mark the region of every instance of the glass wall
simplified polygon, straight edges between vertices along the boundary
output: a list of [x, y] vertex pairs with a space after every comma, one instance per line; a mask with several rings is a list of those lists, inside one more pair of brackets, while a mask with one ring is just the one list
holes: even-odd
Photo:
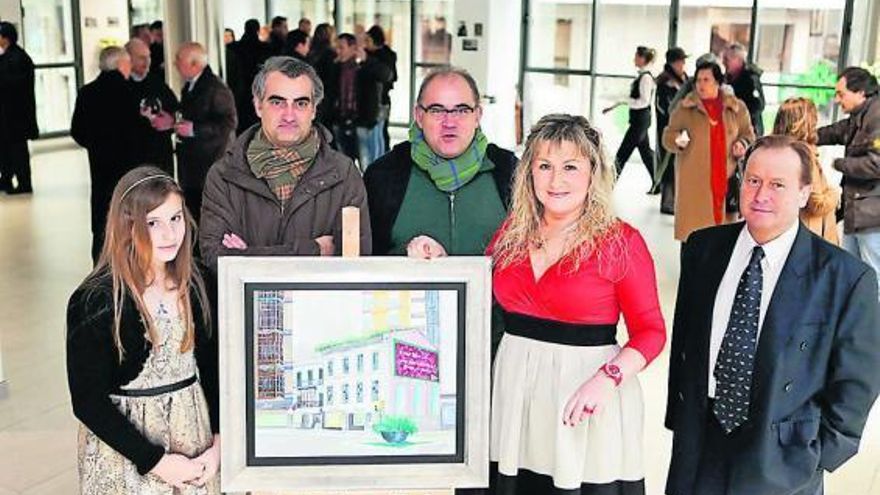
[[397, 55], [397, 68], [398, 78], [390, 94], [391, 102], [391, 112], [390, 121], [396, 123], [405, 123], [409, 121], [410, 80], [412, 56], [410, 46], [411, 21], [410, 13], [411, 6], [409, 0], [343, 0], [341, 8], [342, 14], [342, 32], [348, 32], [362, 36], [364, 32], [374, 25], [382, 26], [387, 44]]
[[22, 7], [24, 15], [21, 37], [21, 44], [30, 55], [36, 66], [35, 85], [38, 124], [42, 135], [49, 135], [68, 130], [75, 102], [77, 86], [73, 12], [69, 1], [61, 0], [22, 0]]
[[[633, 56], [638, 44], [655, 48], [658, 57], [651, 70], [656, 76], [662, 70], [665, 52], [671, 39], [689, 54], [687, 73], [692, 74], [697, 56], [709, 52], [721, 56], [725, 47], [734, 42], [742, 44], [749, 52], [749, 58], [763, 70], [766, 104], [763, 116], [766, 129], [771, 128], [779, 103], [792, 96], [807, 96], [818, 104], [822, 124], [834, 119], [833, 90], [843, 44], [844, 14], [848, 4], [859, 0], [759, 0], [753, 26], [753, 0], [679, 0], [677, 13], [671, 10], [671, 0], [522, 0], [528, 10], [528, 25], [523, 83], [523, 121], [526, 128], [551, 110], [579, 111], [596, 121], [605, 134], [611, 153], [617, 147], [627, 126], [627, 109], [624, 105], [605, 115], [600, 110], [625, 99], [634, 73]], [[676, 33], [669, 33], [670, 17], [675, 16]], [[656, 145], [651, 129], [652, 147]], [[597, 31], [592, 37], [591, 27]]]
[[296, 29], [301, 18], [308, 18], [312, 23], [312, 29], [320, 23], [325, 23], [335, 24], [334, 15], [334, 0], [270, 0], [268, 3], [268, 19], [277, 16], [285, 16], [288, 20], [288, 26], [290, 30]]
[[158, 20], [163, 20], [164, 17], [161, 0], [129, 0], [131, 25], [148, 24]]

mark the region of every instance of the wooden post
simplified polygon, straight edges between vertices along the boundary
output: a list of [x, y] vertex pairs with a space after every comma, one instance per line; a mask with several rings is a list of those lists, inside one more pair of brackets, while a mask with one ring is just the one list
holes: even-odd
[[[342, 212], [342, 256], [348, 258], [355, 258], [360, 256], [360, 211], [358, 207], [343, 207]], [[346, 490], [274, 493], [260, 492], [252, 492], [252, 495], [454, 495], [454, 489], [413, 490], [405, 489], [397, 489], [393, 490]]]
[[342, 208], [342, 256], [346, 258], [360, 257], [360, 211], [358, 207], [349, 206]]

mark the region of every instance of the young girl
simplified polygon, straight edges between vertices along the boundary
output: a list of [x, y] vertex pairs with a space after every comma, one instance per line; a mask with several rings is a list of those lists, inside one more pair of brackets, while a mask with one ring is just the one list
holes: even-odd
[[816, 147], [818, 140], [817, 128], [818, 118], [816, 106], [811, 100], [804, 98], [789, 98], [780, 105], [775, 121], [773, 133], [787, 135], [806, 143], [813, 149], [815, 158], [812, 164], [811, 172], [812, 176], [812, 191], [807, 204], [801, 211], [801, 219], [809, 229], [829, 242], [839, 246], [840, 242], [835, 214], [840, 198], [840, 190], [830, 185], [825, 176], [818, 158]]
[[183, 192], [170, 176], [156, 167], [146, 166], [132, 170], [120, 179], [113, 192], [106, 227], [106, 236], [98, 265], [70, 297], [67, 315], [67, 368], [74, 415], [82, 422], [78, 439], [78, 462], [81, 494], [220, 494], [216, 475], [219, 464], [217, 353], [216, 340], [209, 330], [208, 301], [205, 285], [192, 257], [192, 218], [183, 203]]

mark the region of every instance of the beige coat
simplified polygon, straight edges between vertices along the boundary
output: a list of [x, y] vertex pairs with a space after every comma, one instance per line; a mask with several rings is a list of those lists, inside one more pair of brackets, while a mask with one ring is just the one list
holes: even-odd
[[[710, 124], [707, 112], [696, 93], [692, 91], [677, 105], [670, 118], [670, 122], [663, 133], [662, 144], [668, 151], [676, 155], [675, 239], [683, 241], [695, 230], [715, 225], [712, 206], [710, 142]], [[733, 96], [722, 92], [724, 103], [723, 113], [728, 157], [727, 172], [729, 178], [735, 172], [736, 162], [731, 153], [732, 145], [738, 141], [747, 146], [755, 139], [748, 110], [742, 101]], [[691, 142], [682, 150], [675, 144], [675, 140], [682, 130], [687, 130]], [[736, 212], [729, 212], [725, 217], [732, 221]]]
[[835, 213], [840, 200], [841, 192], [839, 188], [829, 185], [817, 158], [812, 164], [812, 191], [806, 206], [801, 211], [800, 218], [809, 229], [829, 242], [836, 245], [840, 244]]

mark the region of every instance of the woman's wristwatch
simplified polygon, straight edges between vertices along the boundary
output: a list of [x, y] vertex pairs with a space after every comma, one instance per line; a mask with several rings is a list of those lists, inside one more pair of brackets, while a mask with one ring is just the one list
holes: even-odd
[[610, 363], [605, 363], [600, 369], [604, 374], [606, 376], [614, 381], [615, 386], [619, 386], [623, 378], [622, 372], [618, 366], [614, 364]]

